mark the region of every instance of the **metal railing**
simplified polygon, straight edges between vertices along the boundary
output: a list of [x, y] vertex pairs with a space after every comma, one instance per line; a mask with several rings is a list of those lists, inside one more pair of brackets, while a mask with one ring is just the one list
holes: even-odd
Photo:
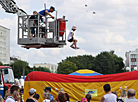
[[[49, 41], [54, 43], [58, 43], [63, 41], [66, 42], [66, 23], [67, 19], [66, 21], [64, 16], [63, 19], [57, 19], [57, 10], [56, 12], [56, 18], [54, 20], [50, 20], [51, 17], [49, 17], [43, 16], [38, 13], [37, 15], [30, 15], [18, 16], [18, 43], [20, 43], [20, 40], [23, 39], [30, 39], [31, 29], [34, 29], [34, 33], [35, 31], [34, 35], [36, 35], [33, 37], [37, 38], [37, 42], [39, 42], [40, 38], [43, 38], [42, 34], [43, 35], [45, 35], [45, 37], [44, 37], [46, 43], [50, 42]], [[61, 31], [60, 32], [60, 22], [63, 21], [65, 22], [65, 30]], [[63, 36], [60, 36], [60, 33], [62, 32], [64, 33]], [[42, 21], [42, 18], [45, 18], [45, 22]], [[30, 17], [33, 17], [33, 19], [30, 19]], [[50, 37], [49, 35], [51, 34], [52, 36]], [[45, 26], [40, 25], [42, 24]], [[35, 26], [34, 24], [35, 21]]]

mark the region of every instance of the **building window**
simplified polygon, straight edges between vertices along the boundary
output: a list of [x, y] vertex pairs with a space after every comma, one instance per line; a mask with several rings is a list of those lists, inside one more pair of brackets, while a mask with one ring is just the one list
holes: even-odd
[[131, 65], [136, 65], [136, 62], [131, 62]]
[[53, 73], [53, 70], [52, 65], [50, 69], [51, 73]]
[[136, 58], [136, 54], [131, 54], [131, 58]]

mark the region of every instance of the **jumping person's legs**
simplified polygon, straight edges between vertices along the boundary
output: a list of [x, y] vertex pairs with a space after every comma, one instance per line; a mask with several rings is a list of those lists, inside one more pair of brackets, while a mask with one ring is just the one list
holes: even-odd
[[76, 46], [77, 42], [77, 40], [72, 38], [71, 39], [67, 41], [72, 42], [73, 42], [71, 46], [69, 47], [73, 47], [74, 44], [75, 48], [77, 48], [77, 44]]
[[75, 49], [76, 48], [78, 47], [76, 45], [77, 41], [76, 39], [73, 39], [73, 44], [71, 46], [75, 45]]

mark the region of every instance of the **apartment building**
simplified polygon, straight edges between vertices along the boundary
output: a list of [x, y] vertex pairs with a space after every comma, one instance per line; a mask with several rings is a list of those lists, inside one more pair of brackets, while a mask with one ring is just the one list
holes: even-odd
[[37, 67], [41, 66], [40, 67], [50, 68], [48, 69], [52, 72], [50, 73], [56, 73], [57, 71], [58, 66], [53, 64], [45, 63], [41, 63], [39, 64], [33, 64], [33, 66]]
[[7, 28], [0, 25], [0, 62], [2, 62], [4, 64], [10, 64], [10, 29]]
[[136, 51], [132, 51], [126, 52], [125, 57], [126, 55], [126, 67], [129, 67], [130, 69], [130, 71], [135, 71], [133, 70], [138, 68], [138, 49], [134, 50]]

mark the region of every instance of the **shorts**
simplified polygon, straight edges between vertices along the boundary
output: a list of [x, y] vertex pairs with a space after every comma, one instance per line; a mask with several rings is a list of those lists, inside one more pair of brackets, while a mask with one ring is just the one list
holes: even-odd
[[71, 42], [73, 41], [73, 36], [72, 38], [67, 41]]

